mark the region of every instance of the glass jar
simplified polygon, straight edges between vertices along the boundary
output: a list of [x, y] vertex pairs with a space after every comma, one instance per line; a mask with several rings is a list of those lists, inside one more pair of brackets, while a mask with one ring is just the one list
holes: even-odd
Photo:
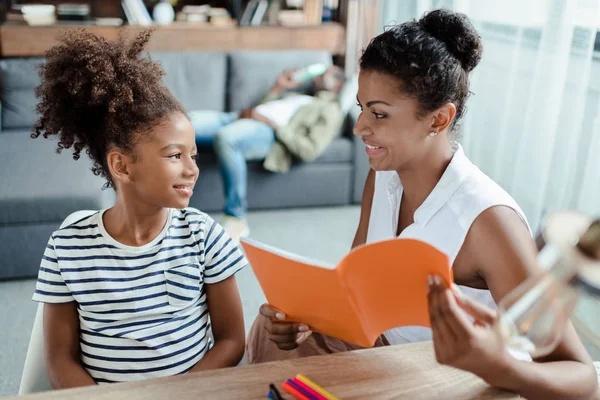
[[534, 358], [549, 354], [560, 341], [566, 324], [583, 290], [600, 295], [600, 220], [593, 222], [591, 218], [585, 214], [573, 212], [560, 212], [551, 215], [546, 220], [538, 242], [539, 252], [538, 261], [542, 269], [539, 274], [525, 281], [502, 299], [498, 305], [498, 327], [503, 334], [509, 347], [526, 351]]

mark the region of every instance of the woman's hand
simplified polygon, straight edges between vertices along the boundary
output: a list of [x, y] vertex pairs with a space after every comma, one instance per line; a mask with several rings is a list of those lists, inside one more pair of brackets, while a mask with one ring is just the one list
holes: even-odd
[[[492, 385], [502, 372], [508, 369], [510, 358], [501, 334], [494, 326], [496, 315], [494, 311], [466, 296], [454, 284], [450, 290], [438, 275], [429, 278], [428, 292], [429, 310], [436, 358], [438, 362], [476, 374]], [[469, 314], [476, 320], [472, 323], [469, 319]]]
[[265, 328], [269, 333], [269, 338], [280, 350], [292, 350], [296, 348], [308, 338], [312, 333], [306, 325], [290, 322], [284, 322], [286, 316], [280, 311], [271, 307], [267, 304], [263, 304], [259, 311], [262, 316], [266, 317]]

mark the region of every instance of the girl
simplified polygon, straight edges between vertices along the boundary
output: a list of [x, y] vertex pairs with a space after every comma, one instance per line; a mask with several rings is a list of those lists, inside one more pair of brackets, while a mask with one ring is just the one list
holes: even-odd
[[[556, 351], [547, 357], [530, 362], [519, 361], [508, 353], [500, 337], [491, 328], [494, 318], [492, 312], [473, 299], [492, 305], [528, 277], [536, 273], [536, 249], [524, 214], [512, 198], [468, 160], [456, 139], [457, 123], [464, 113], [469, 90], [468, 77], [481, 58], [482, 45], [478, 34], [464, 15], [437, 9], [420, 19], [395, 26], [373, 39], [362, 55], [357, 101], [362, 110], [353, 132], [365, 143], [371, 169], [363, 193], [361, 215], [353, 246], [398, 237], [419, 239], [431, 244], [447, 254], [452, 263], [454, 279], [464, 289], [454, 294], [442, 285], [439, 278], [432, 278], [429, 293], [431, 324], [434, 330], [416, 327], [396, 328], [386, 332], [375, 345], [397, 344], [433, 339], [438, 361], [475, 373], [492, 385], [515, 391], [527, 398], [590, 398], [597, 389], [595, 370], [589, 357], [571, 325]], [[265, 305], [249, 336], [249, 357], [251, 362], [351, 350], [357, 347], [336, 339], [311, 333], [308, 326], [275, 321], [285, 318], [283, 314]], [[474, 315], [479, 323], [472, 327], [464, 311]]]
[[58, 137], [58, 151], [73, 147], [76, 160], [84, 150], [93, 160], [93, 172], [106, 178], [106, 186], [117, 191], [114, 207], [81, 219], [53, 233], [45, 250], [33, 299], [44, 303], [44, 334], [48, 372], [51, 383], [57, 389], [101, 383], [144, 379], [236, 365], [243, 357], [245, 338], [242, 310], [234, 274], [247, 264], [244, 256], [216, 222], [206, 214], [188, 206], [199, 171], [196, 162], [195, 133], [182, 106], [161, 82], [162, 68], [141, 54], [151, 35], [150, 31], [143, 32], [130, 43], [122, 39], [112, 42], [80, 30], [63, 34], [58, 45], [48, 51], [37, 92], [40, 102], [37, 107], [40, 117], [32, 137]]

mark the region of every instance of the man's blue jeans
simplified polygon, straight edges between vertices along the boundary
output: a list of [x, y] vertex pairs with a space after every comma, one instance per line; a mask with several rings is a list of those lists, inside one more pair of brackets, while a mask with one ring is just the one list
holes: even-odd
[[193, 111], [189, 113], [195, 131], [197, 145], [204, 148], [213, 145], [217, 157], [225, 191], [226, 202], [224, 210], [225, 214], [243, 219], [247, 210], [247, 166], [246, 161], [262, 160], [268, 155], [275, 140], [274, 130], [268, 124], [249, 119], [238, 119], [239, 112]]

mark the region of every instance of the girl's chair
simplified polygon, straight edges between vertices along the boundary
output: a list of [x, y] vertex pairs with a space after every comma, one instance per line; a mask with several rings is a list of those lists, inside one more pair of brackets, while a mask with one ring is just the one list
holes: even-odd
[[[47, 373], [45, 361], [45, 353], [43, 329], [43, 303], [39, 303], [37, 309], [26, 357], [19, 390], [19, 395], [50, 390], [52, 389]], [[62, 228], [71, 224], [94, 213], [96, 211], [85, 210], [73, 213], [67, 217], [60, 227]]]

